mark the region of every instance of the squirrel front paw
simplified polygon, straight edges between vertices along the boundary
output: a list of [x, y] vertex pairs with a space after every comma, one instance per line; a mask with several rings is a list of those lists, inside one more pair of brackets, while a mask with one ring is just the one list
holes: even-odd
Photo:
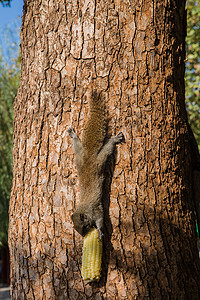
[[100, 228], [97, 228], [98, 236], [98, 237], [100, 241], [103, 237], [103, 233]]
[[76, 138], [77, 137], [75, 132], [72, 126], [68, 128], [67, 131], [70, 137], [72, 138]]
[[118, 144], [124, 142], [125, 142], [125, 138], [123, 133], [121, 132], [120, 132], [113, 138], [115, 139], [115, 143]]

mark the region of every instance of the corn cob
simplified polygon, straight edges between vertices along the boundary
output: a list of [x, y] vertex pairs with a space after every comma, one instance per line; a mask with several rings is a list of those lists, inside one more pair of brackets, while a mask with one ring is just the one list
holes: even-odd
[[97, 229], [95, 228], [85, 235], [83, 245], [82, 262], [82, 266], [81, 271], [82, 277], [85, 282], [98, 281], [99, 281], [101, 274], [102, 251], [103, 246], [102, 244], [102, 240], [99, 240], [98, 235]]

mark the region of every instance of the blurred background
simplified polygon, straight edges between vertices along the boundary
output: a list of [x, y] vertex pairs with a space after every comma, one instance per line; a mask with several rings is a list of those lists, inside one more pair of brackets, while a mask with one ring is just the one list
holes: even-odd
[[[23, 0], [14, 0], [10, 1], [0, 0], [0, 286], [9, 285], [9, 255], [7, 242], [8, 238], [8, 214], [9, 202], [12, 180], [12, 156], [13, 122], [14, 116], [13, 107], [13, 103], [16, 96], [20, 80], [20, 67], [21, 63], [20, 44], [20, 35], [21, 19], [23, 11]], [[186, 60], [185, 87], [186, 85], [186, 105], [190, 123], [200, 150], [200, 92], [200, 1], [190, 0], [187, 3], [187, 40], [186, 49], [187, 53]], [[0, 299], [7, 299], [3, 293], [5, 290], [1, 289]], [[197, 226], [197, 232], [199, 236], [199, 231]]]
[[6, 1], [0, 0], [0, 284], [1, 290], [0, 299], [6, 299], [6, 291], [7, 293], [6, 285], [9, 285], [9, 255], [7, 242], [8, 238], [8, 214], [9, 202], [12, 180], [12, 169], [13, 125], [14, 114], [13, 109], [13, 103], [16, 96], [20, 80], [20, 71], [21, 59], [19, 46], [20, 44], [20, 30], [23, 11], [23, 0], [14, 0], [10, 2]]

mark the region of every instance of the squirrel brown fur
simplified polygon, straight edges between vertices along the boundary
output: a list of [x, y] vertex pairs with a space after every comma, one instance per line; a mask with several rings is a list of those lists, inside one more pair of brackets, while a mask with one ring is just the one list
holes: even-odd
[[120, 131], [115, 137], [111, 137], [105, 144], [106, 130], [106, 124], [105, 107], [100, 94], [94, 89], [94, 85], [91, 83], [89, 87], [89, 99], [90, 107], [89, 118], [84, 129], [82, 143], [72, 127], [67, 130], [72, 139], [74, 152], [76, 159], [76, 165], [79, 177], [80, 195], [80, 201], [72, 215], [72, 219], [75, 229], [84, 237], [93, 227], [97, 227], [99, 239], [101, 239], [103, 235], [103, 223], [104, 223], [102, 198], [103, 192], [103, 184], [105, 177], [105, 166], [108, 158], [114, 151], [116, 144], [118, 144], [125, 141], [124, 135]]

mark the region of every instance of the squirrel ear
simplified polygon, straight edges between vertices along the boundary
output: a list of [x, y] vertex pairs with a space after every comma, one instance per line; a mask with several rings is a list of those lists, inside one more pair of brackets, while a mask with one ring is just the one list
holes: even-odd
[[73, 213], [71, 216], [72, 222], [73, 220]]

